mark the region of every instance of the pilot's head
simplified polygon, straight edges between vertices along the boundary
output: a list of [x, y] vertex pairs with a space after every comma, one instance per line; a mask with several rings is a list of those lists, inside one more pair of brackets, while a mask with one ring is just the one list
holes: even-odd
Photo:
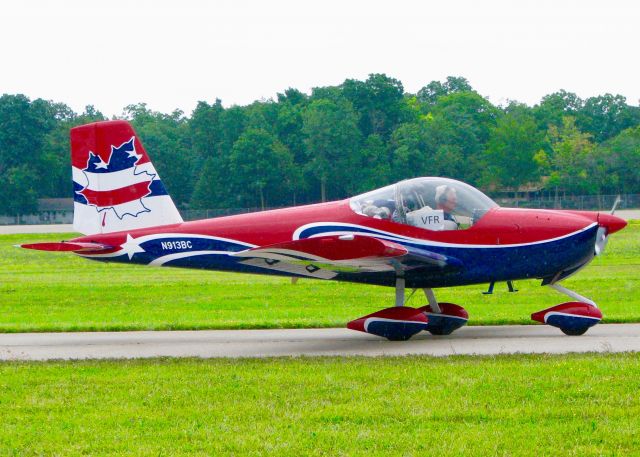
[[437, 208], [443, 210], [447, 213], [454, 211], [457, 205], [457, 194], [455, 188], [447, 185], [441, 185], [436, 188], [436, 192], [435, 197]]

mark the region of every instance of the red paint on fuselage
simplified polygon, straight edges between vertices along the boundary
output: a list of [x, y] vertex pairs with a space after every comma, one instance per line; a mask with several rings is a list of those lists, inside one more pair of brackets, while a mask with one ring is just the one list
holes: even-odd
[[[261, 246], [291, 241], [295, 231], [304, 225], [316, 223], [331, 223], [354, 224], [422, 240], [465, 245], [506, 245], [537, 242], [560, 237], [586, 228], [598, 220], [598, 212], [585, 212], [504, 208], [497, 207], [490, 210], [470, 228], [462, 230], [433, 231], [382, 219], [377, 219], [357, 214], [349, 207], [349, 200], [333, 202], [187, 222], [179, 224], [98, 235], [83, 236], [74, 241], [91, 241], [116, 246], [125, 242], [128, 234], [134, 238], [159, 233], [196, 234], [220, 237]], [[610, 216], [607, 220], [612, 230], [616, 231], [623, 227], [615, 216]]]

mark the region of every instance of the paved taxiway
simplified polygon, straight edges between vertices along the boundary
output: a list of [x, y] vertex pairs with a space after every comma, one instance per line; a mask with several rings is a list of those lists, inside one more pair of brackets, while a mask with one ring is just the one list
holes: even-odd
[[380, 338], [346, 329], [303, 329], [247, 330], [110, 332], [0, 334], [0, 360], [98, 359], [111, 358], [142, 358], [166, 356], [175, 357], [248, 357], [357, 355], [369, 356], [420, 354], [438, 356], [461, 354], [495, 355], [500, 354], [528, 353], [613, 352], [640, 352], [640, 324], [602, 324], [590, 329], [584, 336], [574, 337], [565, 336], [557, 329], [541, 325], [511, 326], [474, 326], [462, 328], [450, 336], [438, 337], [423, 333], [406, 342], [391, 342]]

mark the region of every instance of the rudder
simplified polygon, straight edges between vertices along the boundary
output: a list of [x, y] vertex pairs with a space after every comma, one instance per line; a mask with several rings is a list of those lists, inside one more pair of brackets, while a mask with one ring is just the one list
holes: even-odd
[[168, 194], [143, 145], [128, 122], [120, 120], [87, 124], [71, 129], [71, 142], [72, 170], [74, 190], [74, 230], [86, 234], [106, 233], [179, 223], [183, 221], [174, 203]]

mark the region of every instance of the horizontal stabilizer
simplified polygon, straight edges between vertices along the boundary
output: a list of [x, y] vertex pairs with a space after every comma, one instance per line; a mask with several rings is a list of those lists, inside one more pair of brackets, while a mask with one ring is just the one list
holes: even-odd
[[98, 243], [78, 242], [70, 242], [62, 241], [60, 242], [50, 242], [26, 244], [18, 245], [17, 247], [44, 251], [67, 252], [86, 252], [91, 251], [91, 252], [108, 250], [114, 247]]

